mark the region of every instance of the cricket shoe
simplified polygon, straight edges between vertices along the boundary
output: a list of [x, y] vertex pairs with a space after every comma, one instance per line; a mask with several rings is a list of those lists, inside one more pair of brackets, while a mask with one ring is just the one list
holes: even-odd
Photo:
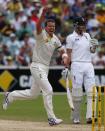
[[7, 110], [8, 106], [9, 106], [9, 102], [8, 98], [9, 92], [7, 92], [4, 94], [4, 98], [3, 105], [2, 106], [3, 110]]
[[78, 119], [74, 119], [73, 122], [73, 124], [80, 124], [80, 120]]
[[[88, 118], [86, 122], [88, 123], [86, 124], [92, 124], [92, 118]], [[95, 118], [95, 122], [97, 122], [97, 118]]]
[[63, 122], [63, 120], [61, 119], [53, 118], [49, 118], [48, 121], [49, 125], [52, 126], [57, 125]]

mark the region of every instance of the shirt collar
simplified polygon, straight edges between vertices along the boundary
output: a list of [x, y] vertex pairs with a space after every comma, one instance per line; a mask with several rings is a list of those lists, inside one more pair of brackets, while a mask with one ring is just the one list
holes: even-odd
[[73, 35], [78, 36], [78, 35], [74, 30]]

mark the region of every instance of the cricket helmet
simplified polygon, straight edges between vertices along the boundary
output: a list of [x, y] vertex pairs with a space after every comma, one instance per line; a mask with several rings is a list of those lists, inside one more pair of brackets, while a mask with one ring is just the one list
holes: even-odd
[[82, 17], [75, 17], [73, 20], [73, 25], [76, 26], [80, 26], [78, 25], [82, 26], [85, 26], [86, 22], [84, 18]]

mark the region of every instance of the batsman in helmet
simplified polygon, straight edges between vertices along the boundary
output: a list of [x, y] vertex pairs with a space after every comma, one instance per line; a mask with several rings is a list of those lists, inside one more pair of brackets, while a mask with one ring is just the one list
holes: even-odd
[[[72, 111], [72, 120], [74, 124], [79, 124], [80, 122], [80, 107], [82, 99], [83, 94], [82, 87], [84, 85], [87, 97], [87, 104], [86, 121], [88, 123], [92, 123], [92, 92], [93, 88], [95, 85], [95, 78], [94, 69], [91, 58], [92, 53], [95, 53], [95, 51], [97, 47], [98, 42], [96, 39], [92, 39], [88, 33], [86, 33], [86, 22], [83, 17], [76, 17], [73, 21], [74, 29], [73, 33], [68, 35], [66, 39], [67, 46], [66, 44], [67, 53], [70, 59], [71, 70], [72, 88], [72, 95], [74, 107], [74, 111]], [[94, 92], [96, 92], [95, 99], [95, 107], [96, 105], [96, 101], [97, 91]]]

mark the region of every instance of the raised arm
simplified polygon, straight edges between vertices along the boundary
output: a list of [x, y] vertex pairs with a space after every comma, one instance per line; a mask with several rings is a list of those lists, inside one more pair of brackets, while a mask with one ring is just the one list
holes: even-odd
[[41, 33], [42, 31], [42, 24], [45, 20], [46, 13], [50, 10], [49, 9], [48, 7], [45, 7], [42, 12], [41, 16], [38, 21], [36, 25], [36, 31], [37, 35]]

